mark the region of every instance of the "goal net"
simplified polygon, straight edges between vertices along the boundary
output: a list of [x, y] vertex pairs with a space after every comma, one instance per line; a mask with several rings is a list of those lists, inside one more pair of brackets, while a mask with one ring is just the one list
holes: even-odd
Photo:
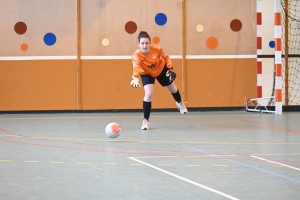
[[[281, 58], [282, 70], [281, 74], [282, 78], [281, 82], [282, 96], [282, 102], [283, 110], [300, 110], [300, 0], [277, 0], [281, 3], [279, 3], [281, 14]], [[276, 84], [275, 59], [274, 60], [273, 85], [270, 97], [265, 98], [249, 99], [246, 103], [246, 111], [255, 111], [277, 113], [274, 111], [276, 105], [275, 98], [275, 87], [278, 82]], [[263, 106], [260, 105], [260, 101], [264, 101], [268, 99], [267, 107], [263, 102]], [[249, 106], [255, 107], [250, 109], [249, 110]]]
[[281, 6], [281, 13], [282, 35], [282, 96], [283, 106], [300, 106], [300, 0], [281, 0], [280, 4]]

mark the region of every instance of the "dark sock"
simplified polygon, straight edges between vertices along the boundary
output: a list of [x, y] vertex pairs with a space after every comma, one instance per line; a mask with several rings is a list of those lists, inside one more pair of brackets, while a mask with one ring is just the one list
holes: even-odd
[[144, 119], [149, 120], [150, 116], [151, 108], [151, 102], [147, 102], [143, 101], [143, 105]]
[[181, 98], [181, 96], [178, 89], [177, 88], [177, 92], [175, 93], [171, 93], [173, 97], [175, 100], [176, 101], [179, 103], [182, 101]]

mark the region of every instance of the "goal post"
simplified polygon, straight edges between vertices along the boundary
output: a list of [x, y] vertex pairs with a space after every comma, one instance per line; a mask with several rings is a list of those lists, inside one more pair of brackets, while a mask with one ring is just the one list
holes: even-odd
[[[282, 37], [281, 16], [281, 0], [274, 0], [274, 36], [275, 48], [274, 46], [275, 51], [274, 56], [275, 54], [274, 63], [274, 80], [272, 96], [266, 97], [262, 97], [261, 82], [261, 72], [262, 74], [261, 65], [262, 61], [259, 57], [262, 51], [262, 47], [261, 26], [262, 25], [261, 0], [258, 0], [257, 3], [257, 35], [257, 65], [258, 75], [257, 77], [258, 81], [257, 86], [258, 94], [258, 98], [254, 98], [246, 100], [246, 111], [261, 112], [278, 114], [282, 114], [282, 47], [281, 49], [282, 44], [281, 37]], [[271, 102], [275, 102], [274, 108], [273, 110], [269, 108]], [[264, 103], [267, 99], [269, 102], [268, 106], [264, 105]]]
[[282, 52], [282, 43], [281, 39], [282, 35], [281, 16], [281, 0], [274, 0], [274, 20], [275, 50], [275, 99], [275, 114], [282, 114], [282, 56], [281, 58]]
[[[266, 1], [261, 0], [257, 0], [257, 72], [257, 98], [248, 99], [246, 103], [246, 109], [247, 111], [268, 112], [278, 114], [282, 114], [282, 111], [300, 111], [300, 0], [270, 0]], [[264, 19], [271, 19], [270, 16], [274, 12], [274, 22], [271, 26], [271, 20], [265, 22], [264, 27], [265, 34], [264, 45], [269, 40], [273, 40], [273, 31], [274, 33], [274, 38], [272, 50], [266, 48], [263, 50], [270, 53], [268, 54], [262, 54], [262, 21], [261, 17], [263, 13], [261, 6], [262, 1], [265, 3], [264, 12], [267, 17]], [[267, 5], [273, 3], [274, 7], [273, 12]], [[267, 66], [263, 66], [264, 70], [264, 74], [261, 66], [267, 64]], [[274, 27], [272, 31], [268, 31], [272, 27]], [[263, 79], [262, 75], [268, 78]]]

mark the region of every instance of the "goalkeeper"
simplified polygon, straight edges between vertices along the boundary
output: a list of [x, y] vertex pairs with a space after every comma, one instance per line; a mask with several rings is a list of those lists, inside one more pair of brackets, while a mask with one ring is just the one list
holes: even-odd
[[141, 128], [143, 130], [149, 130], [149, 121], [151, 109], [151, 104], [154, 92], [154, 87], [155, 79], [164, 87], [166, 87], [171, 93], [176, 102], [176, 103], [180, 110], [180, 113], [183, 114], [187, 113], [187, 109], [181, 99], [181, 96], [178, 89], [174, 83], [176, 77], [176, 73], [174, 72], [172, 63], [169, 56], [162, 47], [158, 46], [151, 45], [151, 39], [148, 33], [144, 31], [140, 31], [138, 38], [138, 42], [139, 48], [133, 53], [132, 57], [133, 71], [132, 80], [130, 84], [135, 88], [140, 87], [139, 80], [140, 75], [143, 84], [145, 93], [143, 101], [143, 107], [144, 117], [143, 122]]

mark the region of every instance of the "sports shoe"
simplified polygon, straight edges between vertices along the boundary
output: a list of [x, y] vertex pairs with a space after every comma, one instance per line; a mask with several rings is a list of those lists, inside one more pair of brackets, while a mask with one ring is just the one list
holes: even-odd
[[149, 124], [148, 120], [144, 119], [141, 127], [141, 130], [149, 130]]
[[176, 103], [180, 110], [181, 115], [182, 114], [186, 114], [188, 111], [186, 107], [183, 102], [178, 103], [177, 101]]

